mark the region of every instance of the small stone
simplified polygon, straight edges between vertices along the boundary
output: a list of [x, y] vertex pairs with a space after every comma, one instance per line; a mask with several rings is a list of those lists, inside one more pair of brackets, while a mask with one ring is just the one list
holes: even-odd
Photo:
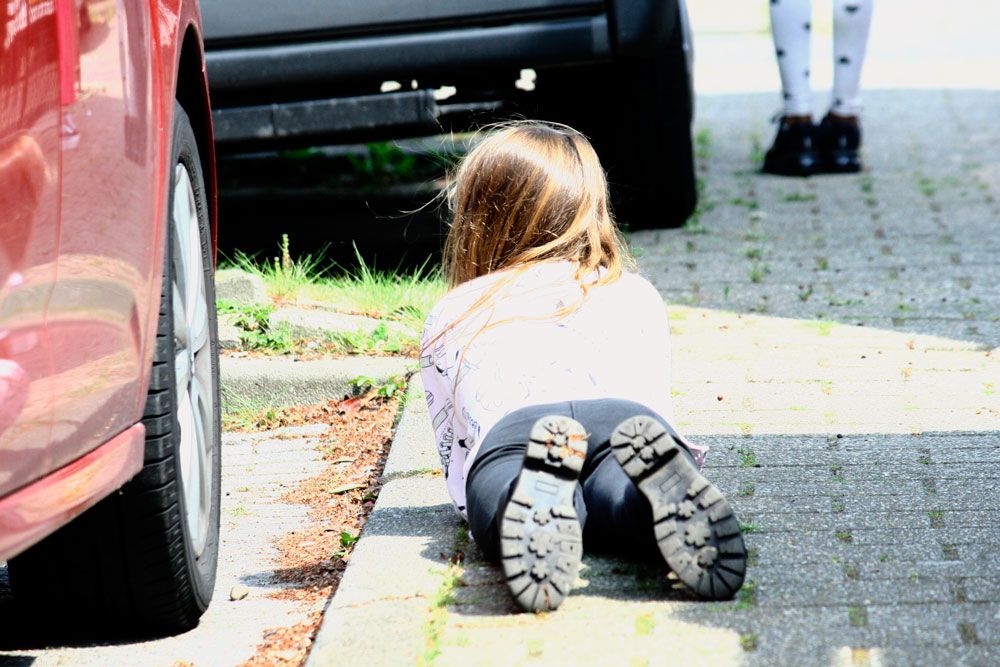
[[722, 395], [718, 395], [717, 397], [717, 401], [721, 402], [724, 400], [724, 396]]
[[238, 584], [232, 587], [229, 594], [231, 601], [239, 601], [244, 599], [248, 597], [250, 591], [247, 586]]

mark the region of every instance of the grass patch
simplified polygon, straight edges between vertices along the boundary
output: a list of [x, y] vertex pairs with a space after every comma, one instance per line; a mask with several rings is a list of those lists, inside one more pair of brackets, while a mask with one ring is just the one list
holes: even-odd
[[756, 523], [751, 520], [740, 520], [739, 525], [740, 531], [744, 534], [751, 534], [759, 532], [760, 528]]
[[222, 429], [228, 431], [246, 431], [267, 430], [276, 426], [281, 414], [281, 409], [265, 400], [250, 398], [229, 392], [224, 387], [222, 391], [223, 407], [221, 418]]
[[646, 612], [636, 616], [635, 621], [635, 633], [639, 636], [646, 636], [651, 634], [655, 625], [655, 623], [652, 612]]
[[368, 355], [379, 354], [416, 356], [419, 345], [419, 336], [415, 330], [401, 331], [395, 328], [388, 327], [384, 322], [380, 322], [373, 330], [364, 330], [327, 332], [325, 336], [325, 343], [329, 344], [331, 352], [352, 355]]
[[352, 379], [349, 383], [355, 395], [362, 395], [372, 392], [374, 396], [387, 399], [404, 392], [407, 386], [407, 377], [403, 375], [394, 375], [383, 381], [367, 376], [361, 375]]
[[835, 532], [835, 538], [839, 541], [843, 543], [853, 543], [853, 533], [849, 530], [840, 530]]
[[944, 528], [945, 525], [944, 520], [944, 512], [940, 510], [932, 510], [927, 512], [931, 528]]
[[816, 200], [817, 196], [811, 193], [791, 192], [784, 195], [783, 201], [788, 202], [811, 202]]
[[752, 497], [755, 492], [755, 484], [751, 481], [746, 480], [741, 482], [739, 488], [738, 492], [738, 496], [743, 497]]
[[750, 268], [749, 277], [752, 283], [761, 283], [769, 271], [767, 265], [756, 263]]
[[868, 620], [868, 615], [865, 607], [856, 606], [848, 607], [848, 619], [852, 627], [863, 627], [867, 626]]
[[760, 467], [756, 454], [752, 448], [748, 446], [742, 446], [737, 449], [739, 467], [745, 467], [743, 468], [752, 467]]
[[740, 589], [737, 594], [735, 606], [736, 610], [746, 610], [754, 607], [757, 603], [757, 585], [755, 579], [747, 578]]
[[764, 152], [760, 137], [757, 133], [751, 133], [749, 137], [751, 145], [751, 148], [749, 156], [750, 161], [754, 167], [759, 167], [763, 164], [764, 158]]
[[752, 652], [756, 650], [758, 646], [758, 636], [756, 633], [740, 634], [740, 643], [741, 649], [745, 652]]
[[217, 309], [220, 314], [233, 314], [233, 324], [239, 329], [240, 343], [243, 349], [264, 351], [274, 354], [283, 354], [290, 353], [293, 349], [293, 340], [290, 332], [287, 327], [271, 327], [270, 322], [270, 315], [273, 310], [273, 306], [245, 305], [232, 304], [224, 301], [218, 301]]
[[460, 584], [464, 569], [459, 563], [450, 563], [444, 572], [443, 581], [434, 594], [429, 611], [429, 617], [424, 626], [423, 632], [424, 642], [423, 650], [417, 657], [417, 664], [426, 667], [433, 665], [441, 652], [441, 639], [447, 621], [448, 609], [455, 601], [455, 590]]
[[265, 284], [271, 297], [277, 301], [282, 302], [292, 299], [299, 289], [316, 281], [324, 273], [325, 255], [325, 247], [320, 248], [315, 254], [311, 253], [305, 254], [293, 259], [288, 235], [283, 233], [278, 255], [261, 261], [254, 255], [249, 255], [241, 251], [236, 251], [232, 260], [226, 263], [233, 267], [261, 277]]
[[374, 318], [399, 321], [413, 329], [419, 330], [430, 309], [448, 289], [438, 270], [425, 264], [412, 271], [406, 272], [380, 270], [375, 265], [367, 263], [356, 249], [357, 267], [347, 271], [325, 259], [325, 249], [321, 248], [316, 252], [294, 257], [287, 235], [283, 235], [278, 255], [266, 261], [238, 252], [228, 264], [241, 270], [260, 276], [264, 282], [272, 299], [279, 303], [288, 303], [300, 300], [318, 301], [335, 310]]
[[695, 134], [695, 149], [696, 157], [699, 162], [707, 162], [711, 156], [712, 138], [710, 128], [702, 128]]
[[815, 330], [818, 335], [824, 337], [830, 336], [833, 329], [837, 326], [836, 322], [829, 320], [818, 320], [820, 321], [807, 322], [802, 325], [806, 328]]
[[831, 501], [831, 511], [834, 513], [842, 513], [845, 511], [845, 507], [844, 496], [840, 495], [833, 497]]

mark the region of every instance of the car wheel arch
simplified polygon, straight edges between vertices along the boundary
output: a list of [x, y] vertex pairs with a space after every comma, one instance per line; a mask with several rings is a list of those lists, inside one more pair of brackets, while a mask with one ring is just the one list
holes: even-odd
[[201, 164], [207, 191], [209, 223], [213, 246], [217, 243], [217, 189], [215, 175], [215, 154], [211, 114], [203, 50], [201, 46], [201, 37], [196, 26], [192, 24], [186, 28], [181, 44], [180, 56], [178, 60], [175, 94], [175, 98], [185, 110], [191, 123], [200, 152]]

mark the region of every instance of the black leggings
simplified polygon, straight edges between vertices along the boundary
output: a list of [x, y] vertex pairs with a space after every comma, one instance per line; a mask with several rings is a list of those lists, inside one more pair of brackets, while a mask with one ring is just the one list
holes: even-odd
[[467, 509], [471, 532], [477, 544], [488, 558], [497, 562], [500, 557], [499, 523], [521, 469], [530, 429], [539, 418], [550, 415], [568, 416], [580, 422], [589, 434], [587, 454], [575, 494], [574, 503], [584, 534], [585, 548], [648, 557], [657, 553], [649, 504], [622, 469], [612, 453], [609, 441], [615, 427], [626, 418], [636, 415], [652, 416], [665, 423], [662, 417], [643, 405], [621, 398], [562, 402], [523, 408], [510, 413], [488, 431], [466, 479]]

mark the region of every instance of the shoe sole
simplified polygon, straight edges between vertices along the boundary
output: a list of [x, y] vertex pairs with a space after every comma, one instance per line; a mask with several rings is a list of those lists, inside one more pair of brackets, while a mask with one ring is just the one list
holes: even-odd
[[654, 534], [662, 555], [670, 568], [684, 584], [702, 598], [716, 600], [729, 599], [741, 588], [745, 577], [747, 555], [739, 524], [730, 505], [721, 492], [699, 473], [687, 455], [675, 440], [678, 436], [657, 420], [647, 416], [635, 416], [624, 421], [614, 431], [610, 443], [621, 466], [649, 501], [653, 512]]
[[574, 505], [574, 494], [587, 451], [587, 433], [579, 423], [568, 417], [550, 416], [539, 419], [532, 428], [522, 468], [510, 500], [503, 513], [501, 525], [501, 547], [502, 565], [509, 589], [519, 605], [527, 611], [547, 611], [555, 609], [570, 592], [578, 573], [582, 554], [582, 531]]

